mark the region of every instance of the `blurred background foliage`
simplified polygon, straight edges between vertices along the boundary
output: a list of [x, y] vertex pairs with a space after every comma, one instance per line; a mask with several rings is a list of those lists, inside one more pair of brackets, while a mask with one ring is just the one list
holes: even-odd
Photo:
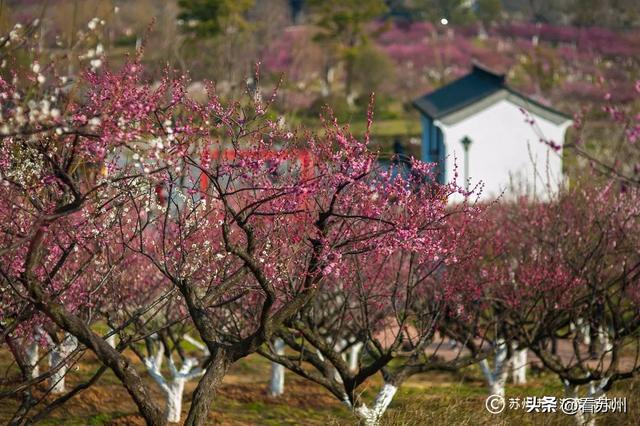
[[[218, 94], [229, 97], [256, 86], [256, 63], [259, 67], [260, 86], [265, 94], [278, 87], [278, 97], [274, 107], [292, 127], [301, 122], [312, 127], [325, 106], [329, 106], [340, 121], [352, 123], [354, 129], [362, 129], [371, 92], [376, 92], [376, 121], [373, 140], [399, 139], [417, 154], [418, 116], [411, 106], [411, 100], [466, 73], [474, 60], [507, 75], [509, 83], [520, 91], [569, 114], [578, 114], [589, 123], [580, 136], [604, 154], [613, 145], [602, 108], [607, 99], [634, 110], [634, 82], [640, 78], [640, 3], [636, 0], [138, 0], [0, 0], [0, 31], [7, 34], [17, 21], [24, 25], [38, 17], [41, 54], [67, 52], [71, 57], [86, 55], [77, 48], [79, 38], [87, 32], [87, 22], [96, 17], [105, 21], [93, 44], [108, 53], [108, 62], [115, 67], [136, 49], [144, 47], [144, 61], [152, 79], [158, 78], [167, 67], [189, 74], [192, 81], [189, 90], [194, 98], [203, 98], [206, 81], [214, 81]], [[584, 166], [570, 158], [566, 163], [571, 168]], [[386, 150], [389, 142], [380, 142]]]

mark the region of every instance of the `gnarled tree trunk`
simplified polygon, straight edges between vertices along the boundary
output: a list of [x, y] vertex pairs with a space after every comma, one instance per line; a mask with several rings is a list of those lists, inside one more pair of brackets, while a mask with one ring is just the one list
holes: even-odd
[[208, 366], [193, 395], [192, 404], [185, 422], [185, 426], [198, 426], [206, 423], [209, 410], [216, 393], [222, 382], [232, 362], [224, 350], [219, 349], [212, 356]]
[[96, 356], [103, 364], [111, 369], [125, 387], [137, 406], [141, 414], [149, 425], [162, 425], [166, 423], [162, 412], [153, 401], [144, 383], [128, 359], [113, 348], [100, 336], [94, 333], [82, 319], [67, 310], [61, 305], [48, 297], [44, 289], [33, 273], [43, 254], [43, 243], [46, 236], [46, 227], [40, 227], [31, 241], [26, 261], [23, 276], [27, 288], [36, 308], [47, 316], [59, 327], [74, 337], [82, 344], [94, 352]]

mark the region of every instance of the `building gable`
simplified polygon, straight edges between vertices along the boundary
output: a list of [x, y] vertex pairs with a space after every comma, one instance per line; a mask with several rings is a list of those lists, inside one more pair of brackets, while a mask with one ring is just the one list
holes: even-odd
[[498, 102], [505, 100], [518, 107], [530, 114], [544, 119], [556, 125], [568, 124], [571, 120], [569, 116], [554, 110], [518, 93], [509, 88], [503, 88], [475, 102], [465, 106], [442, 117], [438, 121], [448, 126], [454, 125], [471, 116], [480, 113]]

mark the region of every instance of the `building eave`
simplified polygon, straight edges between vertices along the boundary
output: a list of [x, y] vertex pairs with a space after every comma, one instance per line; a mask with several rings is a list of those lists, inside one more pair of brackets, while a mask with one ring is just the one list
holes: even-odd
[[524, 96], [508, 87], [505, 87], [481, 99], [463, 106], [457, 109], [439, 117], [432, 117], [447, 126], [456, 124], [467, 118], [480, 112], [502, 100], [506, 100], [535, 116], [542, 118], [558, 126], [569, 126], [572, 122], [571, 117]]

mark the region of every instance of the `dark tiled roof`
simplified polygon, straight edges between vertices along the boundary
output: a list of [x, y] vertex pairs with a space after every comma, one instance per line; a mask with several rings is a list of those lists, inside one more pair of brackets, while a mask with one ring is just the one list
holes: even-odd
[[496, 74], [474, 64], [472, 71], [468, 74], [440, 88], [421, 97], [413, 102], [414, 106], [422, 112], [432, 118], [437, 119], [452, 112], [481, 99], [503, 88], [505, 80], [504, 75]]
[[470, 73], [446, 85], [415, 100], [412, 104], [420, 111], [433, 119], [439, 119], [487, 97], [504, 89], [513, 95], [521, 98], [528, 104], [533, 105], [551, 114], [569, 119], [565, 114], [543, 105], [515, 91], [506, 85], [504, 75], [495, 73], [475, 63]]

